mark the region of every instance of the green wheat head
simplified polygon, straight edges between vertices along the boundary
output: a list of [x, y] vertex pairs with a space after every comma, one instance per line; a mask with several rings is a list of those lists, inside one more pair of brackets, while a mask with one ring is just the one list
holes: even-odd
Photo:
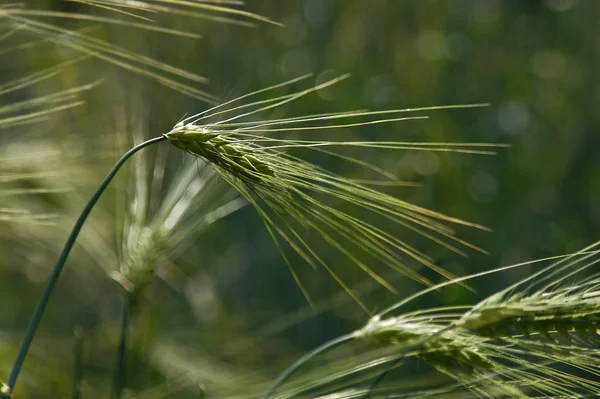
[[[556, 262], [540, 272], [484, 300], [461, 314], [456, 307], [425, 310], [386, 319], [375, 317], [355, 336], [382, 345], [414, 346], [405, 356], [415, 356], [455, 379], [475, 392], [484, 393], [487, 385], [502, 389], [504, 396], [530, 398], [534, 392], [552, 397], [578, 397], [600, 393], [600, 384], [596, 379], [599, 365], [598, 350], [600, 334], [600, 278], [597, 272], [587, 273], [597, 267], [599, 260], [598, 243], [578, 253]], [[581, 372], [589, 377], [578, 376]]]
[[[324, 344], [290, 366], [269, 388], [262, 397], [292, 398], [308, 393], [337, 392], [336, 398], [383, 398], [393, 394], [399, 397], [444, 397], [461, 392], [467, 397], [492, 398], [593, 398], [600, 392], [598, 348], [600, 344], [600, 275], [596, 269], [600, 259], [600, 243], [596, 243], [574, 254], [512, 265], [440, 283], [408, 297], [375, 316], [362, 328]], [[482, 276], [542, 262], [556, 261], [538, 272], [474, 305], [422, 309], [393, 316], [389, 314], [429, 293]], [[380, 381], [383, 375], [410, 359], [423, 362], [455, 382], [416, 390]], [[352, 352], [352, 356], [328, 358], [327, 365], [316, 371], [299, 372], [300, 366], [318, 354], [352, 342], [368, 345]], [[374, 385], [363, 383], [379, 375]], [[289, 379], [295, 371], [300, 375]]]
[[[170, 131], [164, 135], [173, 145], [207, 162], [256, 209], [277, 246], [281, 249], [281, 243], [286, 242], [300, 258], [314, 267], [321, 266], [367, 311], [366, 307], [341, 279], [338, 274], [306, 240], [306, 234], [311, 231], [345, 256], [349, 263], [356, 265], [377, 282], [394, 293], [394, 288], [365, 262], [352, 248], [424, 284], [430, 282], [409, 266], [409, 260], [416, 261], [449, 278], [453, 276], [437, 266], [432, 259], [400, 238], [364, 218], [360, 218], [329, 205], [327, 200], [334, 199], [364, 210], [464, 255], [463, 247], [481, 250], [475, 246], [458, 238], [449, 224], [457, 224], [482, 229], [486, 228], [407, 203], [376, 189], [377, 185], [407, 185], [389, 173], [360, 159], [341, 154], [338, 150], [344, 148], [453, 152], [475, 154], [493, 154], [489, 144], [471, 143], [414, 143], [395, 141], [338, 141], [285, 139], [282, 135], [298, 132], [321, 131], [426, 118], [422, 116], [387, 117], [388, 115], [437, 109], [475, 107], [483, 104], [415, 109], [320, 114], [286, 118], [246, 121], [250, 117], [276, 108], [341, 81], [347, 75], [295, 93], [276, 96], [242, 105], [233, 105], [241, 100], [306, 79], [308, 75], [248, 94], [182, 120]], [[306, 160], [299, 154], [313, 151], [377, 172], [384, 179], [375, 181], [357, 180], [340, 176]], [[309, 301], [310, 297], [286, 255], [282, 252], [283, 257], [298, 284]]]

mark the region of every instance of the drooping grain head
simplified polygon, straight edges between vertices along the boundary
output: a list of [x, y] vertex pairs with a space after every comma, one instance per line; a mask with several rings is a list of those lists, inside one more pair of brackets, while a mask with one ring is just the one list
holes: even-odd
[[[466, 143], [412, 143], [397, 141], [359, 141], [329, 140], [322, 135], [312, 140], [310, 134], [335, 130], [427, 118], [420, 115], [407, 117], [393, 114], [439, 109], [464, 108], [465, 106], [447, 106], [401, 110], [333, 112], [273, 119], [258, 116], [343, 80], [347, 75], [295, 92], [241, 104], [240, 101], [291, 85], [311, 76], [308, 75], [252, 92], [183, 119], [164, 135], [174, 146], [202, 159], [245, 198], [256, 209], [298, 285], [309, 302], [311, 298], [281, 245], [285, 243], [305, 262], [313, 266], [321, 265], [366, 312], [370, 311], [317, 250], [322, 243], [330, 246], [388, 290], [396, 291], [383, 276], [373, 270], [372, 265], [388, 266], [423, 284], [432, 283], [408, 265], [414, 260], [449, 278], [453, 276], [435, 264], [433, 260], [396, 234], [371, 222], [389, 220], [398, 228], [405, 228], [462, 255], [467, 254], [455, 244], [486, 252], [455, 236], [455, 230], [445, 224], [455, 224], [486, 230], [485, 227], [425, 209], [398, 199], [377, 188], [381, 185], [412, 185], [362, 158], [344, 154], [345, 149], [375, 149], [395, 151], [439, 151], [489, 155], [488, 144]], [[384, 180], [357, 179], [341, 176], [303, 157], [310, 154], [329, 157], [337, 161], [364, 168], [367, 173], [374, 173]], [[310, 135], [301, 139], [285, 137], [305, 132]], [[369, 218], [352, 213], [360, 210], [370, 212]]]
[[245, 143], [240, 140], [236, 140], [228, 136], [228, 132], [221, 132], [197, 125], [180, 122], [169, 132], [164, 135], [173, 145], [205, 160], [227, 171], [242, 180], [249, 179], [254, 182], [259, 182], [266, 177], [275, 175], [273, 171], [266, 160], [261, 159], [260, 149], [253, 145]]

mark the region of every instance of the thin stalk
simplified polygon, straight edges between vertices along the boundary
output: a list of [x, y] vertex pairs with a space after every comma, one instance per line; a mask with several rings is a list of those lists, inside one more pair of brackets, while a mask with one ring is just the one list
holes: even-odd
[[12, 393], [30, 346], [32, 342], [40, 322], [46, 306], [62, 271], [71, 250], [87, 218], [98, 200], [120, 168], [130, 157], [140, 150], [152, 144], [165, 140], [165, 137], [161, 136], [146, 141], [134, 147], [125, 153], [117, 162], [109, 172], [101, 183], [88, 202], [77, 220], [49, 277], [43, 292], [34, 311], [10, 374], [4, 391], [8, 394]]
[[307, 361], [313, 357], [321, 353], [354, 339], [355, 337], [354, 332], [337, 338], [324, 344], [303, 356], [286, 369], [268, 388], [263, 394], [260, 399], [266, 399], [284, 382]]
[[74, 358], [73, 383], [73, 391], [72, 395], [73, 399], [82, 399], [83, 366], [83, 347], [84, 335], [82, 327], [77, 327], [74, 332], [74, 337], [75, 341], [73, 351]]
[[120, 399], [122, 391], [126, 382], [125, 374], [126, 370], [125, 364], [125, 360], [127, 337], [129, 322], [135, 300], [135, 294], [131, 292], [128, 292], [123, 308], [121, 323], [120, 340], [118, 348], [113, 377], [113, 382], [112, 399]]

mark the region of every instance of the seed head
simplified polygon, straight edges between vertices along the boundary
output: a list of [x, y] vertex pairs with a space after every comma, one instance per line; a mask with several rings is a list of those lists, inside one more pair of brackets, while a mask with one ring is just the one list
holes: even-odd
[[227, 132], [212, 131], [207, 128], [190, 124], [186, 125], [180, 121], [173, 130], [165, 135], [173, 145], [194, 155], [202, 158], [241, 179], [248, 179], [254, 182], [259, 182], [266, 176], [273, 176], [274, 172], [265, 160], [261, 160], [261, 154], [253, 145], [228, 137]]
[[[592, 270], [600, 260], [599, 242], [575, 254], [567, 256], [513, 285], [485, 299], [474, 306], [424, 309], [399, 316], [382, 319], [380, 315], [373, 317], [367, 325], [355, 333], [355, 337], [378, 345], [399, 348], [401, 358], [413, 356], [426, 362], [474, 392], [487, 392], [491, 389], [497, 389], [507, 397], [530, 398], [529, 391], [547, 397], [593, 397], [600, 391], [600, 384], [596, 378], [600, 362], [597, 355], [600, 319], [600, 275]], [[497, 269], [504, 270], [515, 265]], [[467, 311], [458, 313], [459, 308]]]
[[[182, 120], [164, 135], [174, 146], [204, 160], [255, 207], [298, 284], [309, 301], [308, 294], [280, 245], [280, 240], [287, 243], [299, 257], [312, 266], [321, 265], [362, 306], [361, 301], [314, 249], [309, 240], [315, 237], [339, 251], [344, 257], [390, 291], [394, 291], [393, 287], [362, 259], [368, 255], [374, 263], [381, 263], [427, 285], [429, 281], [408, 266], [405, 257], [415, 260], [451, 279], [452, 275], [435, 265], [429, 257], [384, 228], [343, 210], [339, 203], [371, 213], [372, 219], [386, 219], [464, 255], [463, 251], [447, 241], [473, 248], [478, 248], [454, 236], [454, 231], [445, 222], [486, 229], [480, 226], [449, 217], [402, 201], [374, 188], [380, 185], [409, 185], [388, 172], [359, 158], [354, 158], [338, 152], [339, 148], [459, 152], [490, 154], [485, 144], [453, 144], [411, 143], [396, 141], [338, 141], [285, 139], [280, 134], [328, 130], [396, 122], [404, 120], [425, 118], [424, 116], [406, 117], [388, 117], [384, 115], [426, 110], [422, 109], [328, 113], [276, 119], [240, 121], [246, 118], [276, 108], [342, 80], [344, 76], [305, 90], [237, 106], [231, 105], [237, 101], [305, 79], [309, 75], [248, 94]], [[387, 180], [364, 180], [342, 177], [304, 159], [301, 153], [314, 153], [331, 157], [337, 161], [359, 166], [382, 176]], [[335, 201], [336, 205], [327, 204], [329, 199]], [[430, 108], [456, 108], [460, 106]], [[334, 123], [341, 120], [350, 122]]]

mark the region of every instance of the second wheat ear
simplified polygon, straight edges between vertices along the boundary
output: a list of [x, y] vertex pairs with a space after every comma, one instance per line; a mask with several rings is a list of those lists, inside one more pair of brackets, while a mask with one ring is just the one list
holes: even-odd
[[[381, 356], [369, 362], [372, 368], [385, 365], [385, 369], [372, 383], [360, 398], [366, 399], [377, 392], [376, 388], [390, 371], [409, 358], [416, 358], [451, 378], [459, 385], [477, 394], [496, 391], [502, 397], [531, 399], [530, 392], [536, 392], [536, 397], [571, 398], [596, 397], [600, 384], [597, 380], [597, 343], [600, 336], [600, 276], [596, 270], [600, 259], [600, 241], [573, 254], [510, 265], [444, 282], [412, 295], [374, 317], [362, 328], [324, 344], [296, 361], [277, 378], [260, 398], [267, 399], [302, 366], [318, 355], [354, 340], [364, 342], [381, 349]], [[550, 260], [555, 261], [543, 269], [472, 306], [468, 305], [422, 309], [390, 317], [390, 312], [438, 289], [467, 280]], [[326, 377], [327, 383], [335, 382], [338, 375], [347, 375], [336, 369], [336, 374]], [[350, 365], [348, 373], [357, 371]], [[583, 371], [588, 378], [579, 375]]]
[[187, 126], [180, 122], [173, 130], [164, 135], [173, 145], [196, 156], [206, 159], [209, 162], [225, 170], [241, 179], [249, 179], [256, 182], [260, 182], [264, 176], [273, 176], [274, 172], [269, 166], [267, 160], [260, 160], [261, 155], [258, 149], [239, 141], [228, 139], [227, 135], [213, 132], [192, 126]]

